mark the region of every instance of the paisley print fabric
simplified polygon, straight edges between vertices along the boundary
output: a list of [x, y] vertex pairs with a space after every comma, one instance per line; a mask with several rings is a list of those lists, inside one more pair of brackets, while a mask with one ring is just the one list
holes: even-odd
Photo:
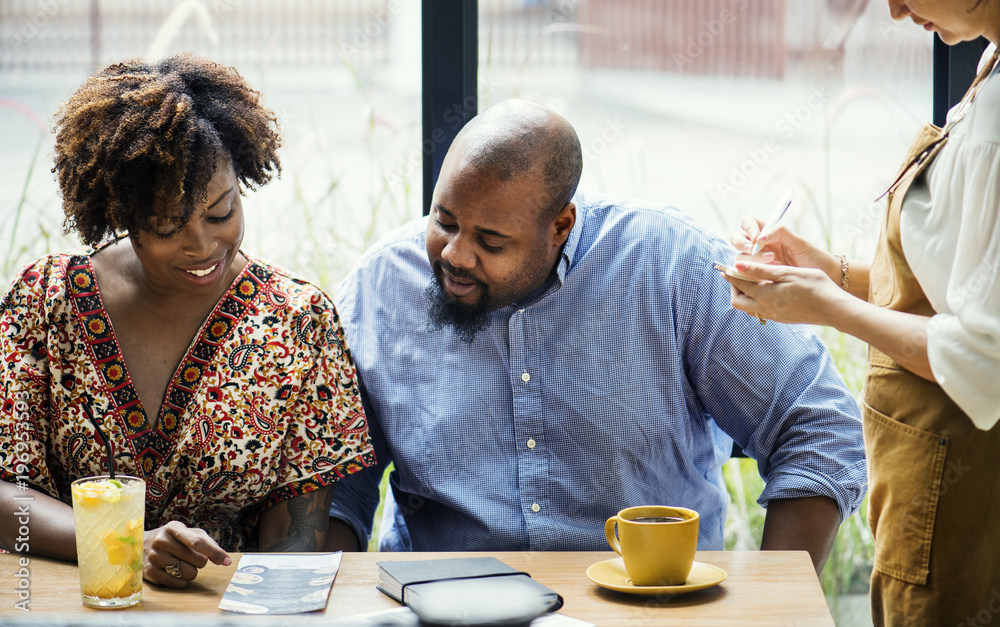
[[0, 348], [2, 379], [0, 418], [0, 480], [22, 482], [68, 503], [73, 479], [106, 473], [107, 452], [94, 423], [108, 439], [117, 473], [142, 477], [147, 483], [146, 528], [153, 529], [174, 520], [205, 529], [226, 551], [254, 550], [259, 513], [273, 504], [325, 486], [374, 462], [354, 367], [335, 309], [322, 290], [247, 254], [249, 262], [203, 324], [169, 383], [157, 421], [150, 421], [133, 386], [95, 277], [89, 249], [48, 256], [26, 268], [9, 289], [0, 308]]

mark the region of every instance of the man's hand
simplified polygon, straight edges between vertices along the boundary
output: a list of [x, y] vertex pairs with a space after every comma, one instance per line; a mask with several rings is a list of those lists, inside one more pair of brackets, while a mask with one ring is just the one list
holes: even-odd
[[817, 574], [821, 573], [832, 547], [841, 522], [839, 509], [835, 501], [825, 496], [815, 496], [806, 498], [794, 499], [772, 500], [768, 505], [761, 546], [761, 550], [804, 550], [809, 552], [815, 567]]
[[[189, 527], [178, 521], [172, 521], [163, 526], [145, 533], [143, 551], [143, 577], [152, 583], [172, 588], [185, 588], [189, 582], [197, 577], [198, 571], [206, 566], [209, 561], [219, 565], [228, 566], [233, 562], [226, 552], [202, 529]], [[170, 571], [180, 575], [179, 577], [169, 574]]]

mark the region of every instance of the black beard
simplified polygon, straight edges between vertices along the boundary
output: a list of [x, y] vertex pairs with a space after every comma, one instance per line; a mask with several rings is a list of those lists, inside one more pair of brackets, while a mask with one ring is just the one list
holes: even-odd
[[472, 343], [479, 332], [489, 327], [491, 323], [491, 309], [489, 305], [489, 294], [488, 289], [484, 284], [482, 296], [472, 305], [465, 305], [451, 298], [445, 291], [438, 277], [440, 270], [439, 264], [435, 264], [435, 273], [425, 291], [425, 295], [429, 302], [429, 328], [436, 331], [446, 326], [451, 327], [460, 340], [468, 344]]

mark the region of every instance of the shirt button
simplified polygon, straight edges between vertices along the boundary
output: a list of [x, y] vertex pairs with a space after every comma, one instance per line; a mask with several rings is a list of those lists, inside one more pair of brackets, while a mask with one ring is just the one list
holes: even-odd
[[531, 449], [535, 448], [536, 444], [535, 440], [531, 438], [529, 438], [526, 443], [527, 447]]
[[530, 381], [530, 374], [526, 372], [524, 372], [521, 376], [522, 382], [526, 382]]
[[536, 513], [540, 511], [541, 508], [540, 508], [539, 504], [535, 503], [533, 503], [531, 507], [532, 511]]

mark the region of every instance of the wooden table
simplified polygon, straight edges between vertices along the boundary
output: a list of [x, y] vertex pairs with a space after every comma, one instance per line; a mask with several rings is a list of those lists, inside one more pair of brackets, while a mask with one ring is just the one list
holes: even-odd
[[[725, 569], [729, 576], [722, 584], [705, 590], [663, 598], [625, 595], [597, 587], [584, 574], [590, 564], [617, 556], [610, 552], [412, 553], [345, 553], [325, 611], [326, 617], [343, 617], [400, 606], [375, 588], [377, 561], [492, 555], [511, 566], [523, 570], [562, 595], [566, 601], [560, 613], [602, 626], [691, 625], [705, 626], [760, 625], [834, 626], [834, 622], [807, 553], [788, 551], [735, 551], [727, 552], [698, 552], [696, 559]], [[80, 603], [78, 575], [76, 565], [30, 556], [30, 608], [32, 617], [47, 613], [73, 615], [84, 613], [121, 617], [121, 612], [181, 612], [219, 615], [217, 606], [239, 560], [239, 554], [232, 554], [233, 564], [227, 568], [210, 564], [186, 590], [177, 591], [144, 584], [143, 604], [127, 610], [108, 611], [88, 609]], [[19, 568], [17, 561], [23, 556], [0, 554], [0, 572], [5, 580], [0, 588], [0, 615], [24, 614], [14, 608], [16, 580], [10, 578]], [[140, 616], [130, 616], [127, 622], [141, 624]]]

